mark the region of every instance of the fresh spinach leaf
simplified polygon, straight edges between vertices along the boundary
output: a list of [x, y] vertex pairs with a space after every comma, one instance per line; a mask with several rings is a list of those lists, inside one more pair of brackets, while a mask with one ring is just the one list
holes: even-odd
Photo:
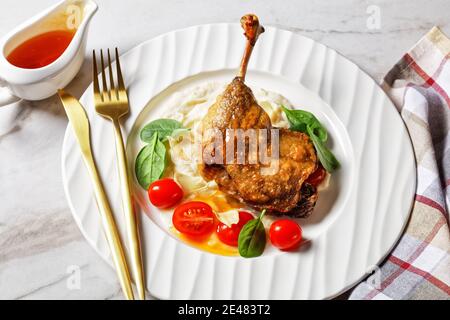
[[266, 244], [266, 234], [264, 226], [262, 222], [262, 218], [265, 214], [265, 210], [263, 210], [259, 217], [248, 222], [244, 226], [241, 230], [239, 234], [238, 241], [238, 250], [241, 256], [246, 258], [250, 258], [260, 256], [263, 252], [265, 248]]
[[141, 130], [140, 135], [141, 140], [148, 143], [152, 140], [154, 133], [158, 133], [159, 138], [162, 142], [168, 139], [166, 138], [181, 131], [187, 130], [189, 129], [184, 128], [182, 124], [178, 121], [171, 119], [158, 119], [149, 123]]
[[141, 149], [136, 159], [135, 166], [135, 172], [137, 179], [139, 183], [144, 189], [148, 189], [149, 185], [154, 181], [160, 178], [164, 171], [166, 164], [166, 150], [165, 145], [161, 142], [159, 138], [159, 134], [156, 132], [152, 137], [152, 138], [146, 146]]
[[282, 109], [285, 113], [290, 124], [292, 130], [299, 131], [308, 134], [307, 129], [308, 125], [312, 129], [315, 134], [322, 142], [326, 142], [328, 137], [326, 129], [322, 125], [318, 119], [311, 113], [307, 111], [301, 110], [296, 110], [288, 109], [283, 106], [282, 105]]
[[340, 167], [340, 164], [333, 154], [326, 146], [324, 142], [317, 136], [315, 134], [311, 128], [307, 127], [308, 134], [310, 137], [312, 141], [317, 152], [318, 157], [325, 170], [329, 172], [333, 172], [335, 170]]

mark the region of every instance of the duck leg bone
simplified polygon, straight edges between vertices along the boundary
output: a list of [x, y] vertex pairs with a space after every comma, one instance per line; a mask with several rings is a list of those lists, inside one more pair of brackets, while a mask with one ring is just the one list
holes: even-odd
[[244, 30], [244, 34], [247, 39], [247, 41], [243, 57], [241, 63], [239, 70], [238, 75], [244, 82], [246, 74], [248, 63], [253, 49], [260, 34], [264, 32], [264, 28], [260, 24], [257, 16], [252, 14], [248, 14], [241, 18], [241, 25]]

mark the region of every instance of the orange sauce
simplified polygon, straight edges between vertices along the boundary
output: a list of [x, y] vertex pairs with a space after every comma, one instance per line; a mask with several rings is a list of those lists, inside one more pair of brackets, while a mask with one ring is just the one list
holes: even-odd
[[243, 207], [239, 202], [231, 198], [227, 197], [224, 193], [220, 191], [216, 191], [214, 194], [210, 195], [200, 194], [196, 194], [191, 197], [189, 197], [188, 201], [201, 201], [209, 204], [212, 208], [214, 212], [224, 212], [235, 209], [239, 209]]
[[[170, 231], [185, 242], [199, 249], [216, 254], [228, 256], [235, 256], [239, 255], [237, 247], [232, 247], [221, 242], [214, 231], [208, 238], [198, 240], [187, 237], [179, 232], [174, 227], [170, 227]], [[188, 198], [187, 201], [201, 201], [209, 204], [212, 208], [214, 212], [225, 212], [230, 210], [243, 208], [241, 204], [235, 200], [228, 198], [223, 192], [218, 191], [211, 195], [196, 194]]]
[[237, 247], [233, 247], [225, 244], [220, 241], [217, 236], [215, 232], [214, 232], [207, 238], [203, 240], [199, 241], [188, 237], [184, 235], [179, 232], [172, 226], [169, 230], [179, 238], [190, 245], [199, 249], [205, 251], [216, 254], [227, 256], [235, 256], [239, 255]]
[[60, 57], [69, 45], [75, 33], [76, 32], [65, 30], [57, 30], [40, 34], [29, 39], [19, 45], [6, 57], [9, 62], [14, 65], [21, 68], [32, 69], [40, 68], [50, 64]]

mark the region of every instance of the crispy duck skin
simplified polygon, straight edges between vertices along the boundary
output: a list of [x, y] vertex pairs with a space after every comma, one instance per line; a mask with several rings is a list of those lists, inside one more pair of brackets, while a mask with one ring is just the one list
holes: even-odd
[[202, 121], [204, 130], [211, 128], [218, 129], [224, 133], [227, 128], [236, 129], [269, 129], [272, 127], [270, 119], [268, 115], [257, 103], [251, 90], [240, 77], [235, 77], [222, 94], [217, 99], [216, 103], [210, 107], [207, 114]]
[[[311, 213], [317, 199], [317, 192], [314, 187], [303, 183], [317, 168], [317, 158], [315, 150], [308, 136], [303, 133], [279, 128], [279, 149], [278, 170], [273, 175], [262, 174], [261, 169], [268, 166], [261, 163], [250, 163], [249, 158], [253, 152], [258, 152], [248, 147], [248, 141], [245, 142], [245, 164], [225, 163], [226, 145], [226, 129], [278, 129], [272, 126], [269, 116], [258, 104], [251, 90], [244, 82], [249, 58], [257, 38], [264, 30], [259, 24], [257, 17], [253, 15], [246, 15], [241, 20], [247, 39], [247, 44], [238, 74], [210, 108], [202, 123], [204, 133], [202, 143], [203, 150], [215, 157], [216, 163], [205, 161], [199, 165], [199, 170], [204, 179], [208, 181], [213, 180], [218, 184], [220, 190], [243, 203], [258, 209], [267, 209], [270, 214], [285, 214], [293, 216], [306, 216]], [[216, 149], [214, 135], [205, 134], [209, 129], [220, 131], [223, 138], [223, 149]], [[271, 143], [270, 138], [267, 146], [270, 151]], [[217, 155], [218, 150], [223, 154]]]

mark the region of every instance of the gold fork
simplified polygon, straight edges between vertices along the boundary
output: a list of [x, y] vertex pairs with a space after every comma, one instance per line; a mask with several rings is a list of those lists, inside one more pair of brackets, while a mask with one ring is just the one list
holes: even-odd
[[118, 49], [115, 48], [116, 67], [117, 79], [117, 87], [114, 83], [113, 72], [111, 66], [111, 58], [109, 48], [107, 51], [110, 86], [108, 90], [104, 60], [102, 50], [100, 50], [101, 75], [102, 83], [102, 91], [100, 91], [98, 77], [97, 64], [95, 50], [93, 52], [93, 76], [94, 100], [96, 112], [107, 119], [111, 120], [113, 124], [115, 139], [116, 150], [122, 198], [122, 204], [125, 215], [126, 224], [129, 248], [131, 251], [131, 266], [140, 299], [145, 300], [145, 295], [144, 276], [139, 233], [138, 220], [134, 212], [132, 204], [128, 174], [127, 169], [127, 163], [119, 119], [129, 112], [129, 106], [127, 94], [122, 75], [118, 53]]

